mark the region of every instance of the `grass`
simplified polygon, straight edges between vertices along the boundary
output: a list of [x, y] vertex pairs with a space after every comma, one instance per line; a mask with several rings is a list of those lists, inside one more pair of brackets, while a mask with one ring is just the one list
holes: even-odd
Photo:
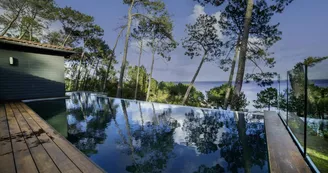
[[323, 172], [328, 172], [328, 156], [323, 153], [317, 151], [309, 148], [308, 147], [307, 152], [308, 154], [312, 160], [317, 166], [320, 171]]
[[[328, 140], [323, 137], [312, 135], [316, 133], [309, 127], [307, 129], [307, 153], [310, 157], [314, 163], [321, 172], [328, 172]], [[304, 146], [304, 122], [298, 117], [294, 115], [290, 115], [288, 124], [290, 128], [302, 146]]]

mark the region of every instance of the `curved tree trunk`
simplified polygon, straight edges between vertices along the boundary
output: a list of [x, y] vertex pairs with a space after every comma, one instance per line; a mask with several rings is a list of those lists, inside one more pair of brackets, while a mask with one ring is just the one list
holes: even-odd
[[143, 40], [141, 40], [140, 51], [138, 62], [138, 67], [136, 81], [135, 95], [134, 98], [136, 101], [137, 97], [138, 90], [139, 78], [140, 68], [141, 60], [143, 49]]
[[232, 97], [239, 97], [242, 87], [244, 77], [246, 61], [247, 46], [248, 42], [249, 32], [251, 25], [252, 14], [253, 6], [253, 0], [247, 0], [247, 7], [245, 16], [244, 27], [243, 36], [241, 42], [241, 48], [239, 58], [238, 67], [238, 71], [236, 77], [234, 92], [234, 96]]
[[150, 94], [151, 81], [152, 77], [153, 69], [154, 68], [155, 56], [156, 50], [153, 50], [152, 55], [152, 60], [151, 69], [149, 77], [148, 88], [147, 92], [146, 101], [148, 101]]
[[22, 6], [19, 10], [15, 16], [5, 28], [1, 33], [0, 35], [3, 36], [5, 35], [17, 20], [19, 17], [24, 7], [24, 5], [22, 5]]
[[123, 83], [124, 73], [126, 66], [127, 56], [128, 52], [128, 48], [129, 40], [131, 32], [132, 14], [132, 9], [134, 5], [135, 0], [132, 0], [128, 13], [128, 20], [126, 36], [125, 41], [124, 49], [124, 53], [122, 62], [121, 66], [120, 75], [118, 83], [116, 96], [117, 98], [121, 98], [122, 96]]
[[224, 109], [227, 109], [229, 102], [230, 95], [232, 87], [232, 82], [234, 74], [235, 68], [235, 66], [237, 59], [239, 51], [239, 39], [238, 37], [237, 43], [235, 48], [235, 52], [231, 67], [231, 68], [228, 84], [227, 84], [228, 86], [226, 92], [224, 103]]
[[182, 103], [182, 105], [185, 105], [185, 101], [186, 102], [192, 88], [196, 79], [203, 64], [207, 55], [207, 53], [204, 53], [204, 54], [201, 61], [195, 74], [194, 77], [193, 77], [191, 82], [184, 96]]
[[107, 67], [107, 69], [105, 77], [103, 84], [102, 91], [103, 92], [105, 91], [108, 78], [109, 73], [112, 63], [113, 60], [115, 55], [115, 52], [119, 39], [121, 36], [123, 32], [126, 27], [123, 27], [119, 33], [118, 37], [117, 38], [111, 54], [110, 56], [111, 58]]

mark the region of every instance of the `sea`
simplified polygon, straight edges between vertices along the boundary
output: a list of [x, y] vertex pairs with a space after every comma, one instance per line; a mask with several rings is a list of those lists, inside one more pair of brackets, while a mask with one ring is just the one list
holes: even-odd
[[[259, 86], [256, 82], [243, 83], [242, 90], [244, 92], [246, 97], [249, 102], [249, 105], [245, 108], [251, 111], [255, 111], [256, 110], [253, 105], [253, 100], [257, 100], [257, 93], [269, 87], [271, 87], [275, 88], [279, 91], [281, 91], [278, 93], [284, 92], [285, 89], [287, 89], [287, 81], [285, 80], [281, 80], [280, 82], [276, 81], [270, 86], [263, 87]], [[208, 91], [212, 88], [220, 86], [228, 82], [226, 81], [196, 81], [194, 85], [197, 90], [202, 92], [205, 96], [206, 98], [206, 91]], [[319, 79], [317, 80], [313, 80], [309, 81], [309, 83], [313, 83], [318, 86], [321, 87], [328, 87], [328, 79]], [[182, 81], [184, 82], [180, 82], [181, 83], [185, 84], [189, 84], [191, 82]], [[179, 83], [178, 81], [174, 83]], [[289, 83], [289, 87], [290, 89], [290, 85]]]

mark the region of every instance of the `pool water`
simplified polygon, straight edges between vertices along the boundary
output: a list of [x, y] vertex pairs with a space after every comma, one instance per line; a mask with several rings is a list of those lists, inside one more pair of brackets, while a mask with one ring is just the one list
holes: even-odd
[[154, 103], [109, 98], [90, 93], [70, 93], [70, 99], [61, 100], [30, 102], [26, 103], [30, 107], [73, 144], [107, 172], [181, 172], [191, 173], [210, 172], [268, 172], [268, 155], [265, 135], [264, 120], [263, 116], [246, 113], [235, 113], [227, 111]]

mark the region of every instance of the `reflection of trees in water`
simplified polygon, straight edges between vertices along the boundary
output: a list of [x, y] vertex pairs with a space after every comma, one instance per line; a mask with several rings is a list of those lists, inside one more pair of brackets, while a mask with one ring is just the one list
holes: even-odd
[[223, 127], [223, 123], [220, 119], [220, 115], [218, 113], [214, 113], [214, 115], [208, 114], [204, 114], [204, 116], [197, 115], [196, 116], [194, 111], [192, 109], [191, 112], [184, 114], [186, 115], [186, 119], [184, 120], [183, 127], [182, 129], [187, 132], [186, 140], [189, 146], [190, 145], [194, 145], [196, 146], [198, 151], [204, 154], [208, 154], [214, 152], [218, 150], [218, 135], [219, 129]]
[[205, 165], [201, 165], [196, 172], [222, 172], [227, 171], [236, 172], [241, 171], [238, 169], [244, 169], [245, 172], [250, 172], [253, 166], [259, 166], [262, 170], [267, 161], [267, 154], [264, 133], [264, 123], [256, 120], [260, 117], [250, 116], [245, 116], [242, 114], [236, 115], [217, 112], [203, 112], [201, 115], [197, 114], [193, 111], [186, 114], [186, 119], [183, 125], [183, 130], [187, 132], [186, 140], [189, 145], [193, 145], [197, 147], [197, 151], [203, 154], [208, 154], [216, 152], [220, 149], [220, 153], [227, 163], [226, 171], [221, 165], [217, 164], [211, 167], [206, 167]]
[[202, 166], [198, 167], [198, 170], [193, 173], [224, 173], [225, 171], [223, 167], [218, 164], [214, 165], [216, 166], [211, 167], [207, 167], [204, 165], [200, 165]]
[[69, 115], [68, 136], [68, 140], [73, 143], [76, 147], [84, 153], [89, 156], [97, 153], [96, 145], [103, 143], [107, 136], [105, 130], [110, 122], [116, 114], [116, 110], [117, 106], [113, 103], [114, 101], [107, 98], [97, 97], [92, 95], [88, 93], [73, 93], [71, 97], [72, 102], [68, 102], [67, 109]]
[[[126, 111], [127, 106], [124, 100], [121, 103], [125, 120], [128, 139], [129, 143], [125, 138], [125, 136], [121, 135], [122, 142], [118, 142], [118, 144], [125, 148], [124, 152], [131, 156], [133, 162], [132, 165], [126, 167], [126, 170], [130, 172], [162, 172], [166, 167], [168, 160], [173, 156], [172, 151], [174, 147], [174, 142], [173, 135], [174, 131], [177, 126], [177, 121], [170, 118], [171, 110], [169, 109], [158, 115], [154, 115], [154, 117], [151, 122], [147, 122], [144, 124], [142, 115], [141, 104], [139, 109], [142, 122], [142, 125], [134, 128], [131, 128], [128, 117], [127, 110]], [[153, 108], [153, 114], [155, 111]]]
[[[227, 169], [232, 172], [238, 172], [238, 169], [243, 169], [247, 172], [250, 172], [253, 166], [259, 166], [262, 170], [265, 165], [267, 161], [267, 154], [266, 143], [264, 133], [264, 126], [263, 122], [258, 121], [257, 117], [252, 116], [254, 115], [246, 116], [243, 114], [236, 114], [235, 117], [226, 117], [224, 124], [227, 129], [222, 135], [219, 145], [221, 149], [221, 156], [225, 159], [228, 164]], [[237, 120], [239, 122], [234, 122]]]

